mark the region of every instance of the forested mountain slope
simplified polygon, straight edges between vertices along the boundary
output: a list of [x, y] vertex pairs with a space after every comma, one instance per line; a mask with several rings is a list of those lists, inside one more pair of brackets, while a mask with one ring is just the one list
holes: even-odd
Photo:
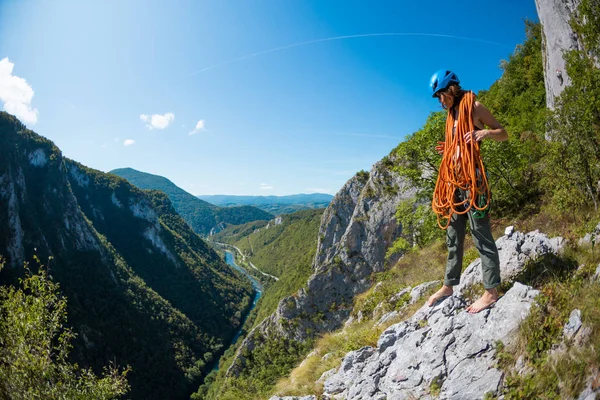
[[0, 113], [0, 148], [3, 156], [0, 161], [0, 253], [7, 257], [7, 265], [0, 273], [0, 282], [4, 285], [15, 283], [17, 277], [23, 276], [23, 262], [32, 261], [35, 254], [45, 263], [49, 256], [49, 273], [67, 299], [68, 320], [77, 335], [71, 359], [98, 372], [111, 361], [122, 367], [130, 366], [131, 398], [183, 398], [195, 389], [213, 357], [229, 342], [251, 300], [252, 289], [247, 281], [227, 266], [189, 227], [174, 211], [168, 199], [162, 193], [142, 191], [121, 178], [90, 169], [62, 157], [60, 150], [50, 141], [25, 128], [18, 120], [6, 113]]

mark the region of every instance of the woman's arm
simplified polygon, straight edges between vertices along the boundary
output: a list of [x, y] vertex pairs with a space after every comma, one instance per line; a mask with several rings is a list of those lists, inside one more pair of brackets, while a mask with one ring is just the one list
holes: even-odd
[[504, 141], [508, 139], [508, 134], [502, 126], [494, 117], [488, 109], [482, 104], [476, 101], [473, 108], [473, 119], [490, 128], [488, 129], [476, 130], [465, 134], [465, 139], [467, 143], [473, 138], [478, 142], [485, 138], [491, 139], [497, 141]]

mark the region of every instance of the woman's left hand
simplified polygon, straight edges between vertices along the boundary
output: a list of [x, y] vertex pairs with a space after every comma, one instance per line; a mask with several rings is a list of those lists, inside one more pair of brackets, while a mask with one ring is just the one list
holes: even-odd
[[473, 139], [475, 142], [479, 142], [484, 138], [488, 136], [488, 132], [487, 128], [482, 130], [476, 130], [468, 132], [464, 134], [464, 138], [466, 143], [470, 143]]

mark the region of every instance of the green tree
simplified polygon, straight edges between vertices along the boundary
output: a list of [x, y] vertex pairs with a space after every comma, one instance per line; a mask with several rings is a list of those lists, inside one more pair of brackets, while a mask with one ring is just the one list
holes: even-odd
[[525, 20], [526, 39], [501, 65], [504, 74], [486, 91], [479, 91], [478, 100], [488, 108], [509, 133], [509, 141], [499, 142], [488, 140], [482, 141], [482, 154], [490, 178], [493, 200], [493, 209], [503, 216], [524, 215], [537, 211], [543, 192], [540, 182], [544, 167], [538, 163], [543, 159], [546, 142], [544, 138], [547, 118], [542, 51], [542, 39], [541, 24]]
[[[128, 392], [129, 387], [126, 377], [128, 370], [120, 372], [113, 366], [105, 369], [103, 377], [98, 377], [89, 369], [80, 369], [77, 364], [70, 364], [67, 358], [72, 347], [71, 342], [75, 335], [66, 325], [67, 321], [66, 307], [68, 301], [59, 295], [58, 285], [52, 282], [48, 276], [47, 271], [42, 268], [34, 275], [26, 264], [26, 274], [19, 287], [0, 287], [0, 386], [0, 397], [7, 399], [114, 399]], [[0, 259], [0, 270], [5, 262]]]
[[551, 114], [550, 125], [553, 142], [549, 149], [551, 174], [546, 177], [553, 194], [553, 204], [560, 210], [570, 209], [592, 203], [598, 209], [600, 197], [600, 189], [598, 185], [600, 181], [600, 70], [597, 65], [600, 54], [600, 0], [583, 0], [578, 8], [577, 17], [572, 19], [571, 23], [583, 46], [583, 50], [575, 50], [565, 53], [566, 70], [571, 78], [571, 85], [566, 87], [556, 102], [556, 110]]

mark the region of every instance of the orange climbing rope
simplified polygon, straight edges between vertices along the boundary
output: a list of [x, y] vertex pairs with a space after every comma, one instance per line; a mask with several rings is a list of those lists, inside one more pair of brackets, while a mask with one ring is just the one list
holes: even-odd
[[[477, 211], [482, 212], [488, 208], [490, 203], [490, 191], [485, 170], [480, 154], [479, 143], [474, 140], [468, 145], [465, 140], [464, 134], [475, 129], [472, 117], [472, 113], [475, 100], [474, 92], [466, 92], [461, 100], [458, 111], [458, 121], [449, 110], [445, 130], [445, 146], [434, 193], [432, 201], [432, 209], [437, 215], [438, 224], [441, 229], [446, 229], [449, 225], [452, 214], [464, 214], [473, 208]], [[462, 201], [455, 200], [455, 192], [458, 188], [466, 192], [466, 199]]]

